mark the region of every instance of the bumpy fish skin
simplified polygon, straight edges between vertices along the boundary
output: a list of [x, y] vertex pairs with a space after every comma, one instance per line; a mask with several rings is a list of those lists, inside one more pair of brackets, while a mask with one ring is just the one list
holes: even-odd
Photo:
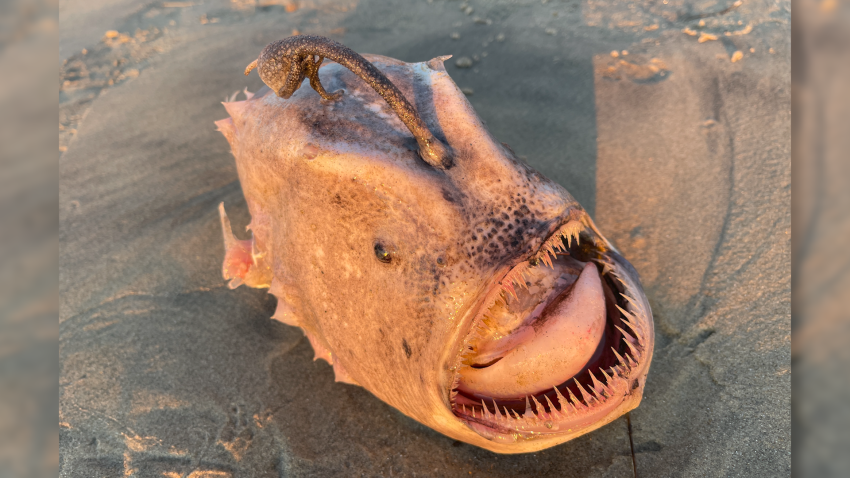
[[[252, 240], [238, 241], [225, 230], [227, 254], [223, 271], [233, 286], [267, 287], [279, 302], [274, 318], [303, 329], [319, 357], [332, 364], [338, 381], [359, 385], [408, 416], [448, 436], [499, 453], [531, 452], [556, 445], [608, 423], [639, 404], [652, 350], [652, 321], [644, 294], [635, 297], [650, 319], [642, 327], [642, 361], [628, 373], [624, 396], [570, 431], [492, 436], [458, 418], [451, 403], [459, 353], [487, 294], [510, 269], [536, 253], [551, 234], [572, 218], [594, 226], [581, 207], [566, 190], [529, 167], [490, 135], [465, 97], [445, 71], [442, 58], [411, 64], [380, 56], [365, 55], [409, 99], [433, 133], [454, 149], [454, 166], [443, 171], [430, 166], [418, 156], [416, 142], [380, 96], [355, 75], [334, 62], [321, 65], [321, 79], [328, 91], [345, 91], [337, 101], [324, 101], [310, 88], [301, 88], [285, 100], [264, 88], [246, 100], [223, 103], [230, 117], [215, 123], [230, 143], [251, 217]], [[629, 264], [614, 254], [623, 279], [640, 291], [638, 278]]]

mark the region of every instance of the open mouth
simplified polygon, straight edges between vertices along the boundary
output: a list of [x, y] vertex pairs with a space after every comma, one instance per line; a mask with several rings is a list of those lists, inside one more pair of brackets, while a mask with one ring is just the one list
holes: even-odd
[[488, 291], [457, 357], [450, 397], [453, 414], [485, 438], [509, 442], [541, 435], [572, 433], [600, 422], [620, 405], [637, 383], [650, 358], [646, 339], [651, 332], [642, 294], [634, 279], [629, 277], [623, 259], [613, 251], [586, 218], [573, 218], [560, 226], [531, 257], [515, 266]]

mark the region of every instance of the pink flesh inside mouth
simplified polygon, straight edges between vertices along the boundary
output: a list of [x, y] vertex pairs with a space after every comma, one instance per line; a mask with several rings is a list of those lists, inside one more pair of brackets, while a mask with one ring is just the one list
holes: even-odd
[[633, 304], [622, 281], [618, 281], [603, 247], [597, 248], [592, 235], [575, 221], [571, 221], [544, 244], [536, 259], [515, 266], [501, 282], [501, 293], [490, 306], [484, 308], [465, 342], [457, 367], [451, 397], [453, 413], [481, 435], [493, 439], [516, 440], [518, 436], [555, 433], [589, 425], [613, 411], [629, 388], [629, 371], [639, 364], [643, 345], [642, 328], [636, 316], [628, 311]]
[[522, 305], [534, 305], [534, 295], [521, 293], [523, 300], [509, 300], [505, 307], [497, 306], [490, 314], [504, 317], [487, 317], [494, 323], [493, 332], [482, 338], [475, 363], [461, 373], [458, 390], [480, 397], [507, 399], [534, 394], [549, 389], [564, 382], [585, 369], [585, 365], [596, 355], [605, 332], [605, 304], [601, 280], [594, 264], [586, 263], [577, 279], [566, 269], [557, 282], [567, 283], [568, 287], [550, 301], [537, 304], [531, 314], [515, 328], [505, 335], [499, 327], [498, 319], [513, 319], [511, 312], [523, 312]]

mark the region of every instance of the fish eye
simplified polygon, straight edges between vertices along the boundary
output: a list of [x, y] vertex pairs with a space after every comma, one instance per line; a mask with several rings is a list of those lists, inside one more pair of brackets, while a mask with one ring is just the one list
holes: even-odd
[[385, 246], [379, 242], [374, 245], [374, 250], [376, 258], [381, 262], [385, 263], [389, 263], [392, 261], [392, 257], [391, 252], [387, 250]]

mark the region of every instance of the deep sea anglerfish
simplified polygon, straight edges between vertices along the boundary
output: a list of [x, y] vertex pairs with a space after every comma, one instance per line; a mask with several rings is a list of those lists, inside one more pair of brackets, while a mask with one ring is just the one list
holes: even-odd
[[[335, 41], [316, 36], [295, 36], [269, 44], [245, 72], [256, 68], [268, 88], [224, 104], [230, 117], [216, 123], [231, 146], [250, 216], [251, 239], [238, 240], [221, 205], [226, 253], [222, 272], [231, 285], [267, 288], [278, 300], [273, 318], [304, 330], [318, 358], [332, 364], [337, 381], [361, 386], [406, 415], [450, 437], [499, 453], [531, 452], [562, 443], [611, 422], [639, 405], [654, 346], [653, 316], [635, 270], [600, 233], [587, 213], [564, 188], [541, 175], [493, 137], [442, 65], [447, 56], [420, 63], [407, 63], [374, 54], [363, 57]], [[299, 88], [306, 78], [313, 88]]]

